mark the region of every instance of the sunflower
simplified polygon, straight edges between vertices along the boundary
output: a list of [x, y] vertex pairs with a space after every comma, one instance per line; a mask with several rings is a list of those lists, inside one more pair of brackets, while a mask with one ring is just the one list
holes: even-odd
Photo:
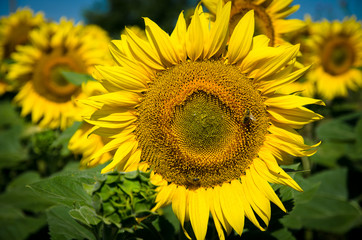
[[59, 128], [64, 129], [71, 125], [74, 120], [81, 120], [76, 106], [73, 100], [87, 97], [83, 94], [81, 86], [71, 83], [63, 76], [62, 71], [70, 71], [79, 73], [90, 74], [93, 72], [95, 64], [105, 64], [112, 58], [108, 58], [105, 49], [109, 40], [105, 33], [92, 26], [91, 28], [80, 25], [74, 25], [72, 21], [61, 19], [60, 23], [53, 23], [43, 24], [41, 28], [35, 30], [30, 33], [30, 39], [33, 45], [23, 46], [19, 46], [17, 51], [12, 56], [15, 62], [11, 67], [8, 76], [10, 80], [23, 84], [18, 93], [14, 99], [22, 108], [21, 116], [31, 113], [33, 122], [38, 124], [42, 127]]
[[[311, 122], [321, 119], [321, 116], [302, 106], [309, 104], [324, 104], [321, 100], [274, 93], [278, 88], [298, 79], [309, 67], [294, 71], [294, 61], [300, 46], [290, 46], [268, 47], [269, 40], [265, 35], [254, 36], [254, 11], [249, 11], [236, 25], [230, 40], [228, 35], [231, 3], [227, 3], [223, 6], [219, 5], [215, 22], [210, 28], [208, 16], [199, 5], [187, 28], [184, 16], [180, 14], [173, 33], [169, 35], [150, 19], [144, 17], [147, 40], [143, 40], [127, 28], [121, 39], [112, 41], [110, 50], [118, 66], [96, 66], [99, 76], [95, 76], [109, 92], [81, 101], [98, 109], [91, 116], [85, 116], [86, 121], [94, 125], [98, 135], [112, 138], [96, 155], [115, 150], [112, 161], [101, 171], [105, 173], [115, 170], [123, 171], [152, 169], [152, 182], [158, 186], [155, 210], [170, 203], [183, 228], [185, 220], [190, 222], [197, 239], [205, 239], [210, 211], [220, 238], [224, 240], [224, 231], [228, 234], [234, 229], [239, 235], [243, 232], [245, 216], [261, 230], [265, 230], [270, 220], [270, 200], [285, 211], [284, 207], [268, 182], [284, 184], [302, 192], [296, 182], [278, 166], [278, 162], [282, 163], [287, 156], [309, 156], [316, 153], [315, 146], [307, 146], [296, 130]], [[264, 222], [259, 222], [256, 215]]]
[[30, 31], [40, 26], [44, 22], [43, 13], [39, 12], [34, 15], [33, 11], [27, 8], [22, 8], [24, 9], [19, 9], [14, 13], [8, 16], [0, 18], [0, 95], [7, 91], [11, 88], [6, 80], [6, 75], [9, 69], [9, 65], [7, 61], [15, 50], [17, 45], [23, 45], [29, 43], [29, 35]]
[[308, 62], [314, 62], [314, 66], [307, 75], [307, 80], [316, 85], [316, 91], [324, 98], [329, 100], [339, 96], [344, 97], [348, 95], [348, 89], [355, 90], [362, 86], [362, 73], [360, 69], [362, 66], [362, 29], [361, 22], [357, 21], [354, 17], [350, 17], [343, 20], [342, 22], [338, 21], [328, 22], [327, 20], [313, 23], [310, 30], [311, 34], [307, 46], [313, 54], [309, 54]]
[[296, 19], [284, 19], [299, 9], [299, 5], [290, 6], [293, 0], [269, 0], [271, 1], [262, 0], [202, 0], [203, 4], [210, 10], [210, 12], [215, 14], [217, 10], [217, 6], [219, 2], [225, 3], [226, 2], [231, 1], [232, 3], [229, 28], [230, 28], [230, 34], [232, 34], [240, 19], [250, 10], [254, 10], [255, 15], [255, 35], [264, 34], [270, 39], [269, 44], [271, 46], [277, 46], [286, 42], [283, 38], [284, 34], [299, 30], [305, 27], [305, 25], [303, 21]]

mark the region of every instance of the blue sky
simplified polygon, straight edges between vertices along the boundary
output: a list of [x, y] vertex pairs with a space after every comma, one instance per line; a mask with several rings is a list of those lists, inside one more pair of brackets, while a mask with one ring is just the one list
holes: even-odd
[[[10, 12], [10, 5], [15, 3], [16, 7], [28, 6], [35, 11], [43, 11], [46, 17], [53, 20], [58, 20], [62, 16], [73, 19], [77, 22], [83, 20], [82, 11], [83, 10], [92, 6], [97, 2], [102, 0], [64, 0], [60, 1], [38, 0], [0, 0], [0, 16], [8, 15]], [[323, 18], [334, 19], [343, 19], [344, 16], [352, 14], [356, 15], [359, 20], [362, 20], [362, 0], [294, 0], [293, 5], [299, 4], [300, 8], [297, 12], [291, 15], [292, 18], [296, 18], [303, 19], [304, 15], [307, 13], [311, 14], [313, 19], [316, 20]], [[343, 2], [347, 3], [348, 11], [347, 11], [341, 6]]]

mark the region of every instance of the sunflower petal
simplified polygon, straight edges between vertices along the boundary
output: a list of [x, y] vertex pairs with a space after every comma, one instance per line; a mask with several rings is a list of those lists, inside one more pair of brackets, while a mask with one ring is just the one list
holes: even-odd
[[211, 30], [209, 38], [206, 40], [205, 47], [204, 52], [205, 50], [205, 58], [209, 59], [210, 58], [214, 56], [217, 58], [218, 57], [224, 52], [225, 48], [228, 38], [228, 27], [230, 15], [231, 3], [227, 2], [225, 5], [222, 9], [221, 13], [218, 15], [216, 20]]
[[243, 60], [250, 50], [253, 39], [255, 21], [254, 16], [254, 10], [247, 12], [239, 22], [235, 28], [229, 42], [228, 51], [228, 58], [230, 64], [234, 64], [238, 62]]
[[168, 66], [171, 66], [177, 64], [179, 60], [175, 51], [171, 39], [170, 41], [170, 36], [165, 32], [155, 23], [148, 18], [144, 18], [146, 29], [146, 33], [149, 40], [153, 49], [155, 49], [163, 63]]
[[193, 61], [195, 61], [201, 57], [203, 53], [204, 39], [201, 22], [199, 14], [199, 11], [201, 7], [199, 4], [196, 8], [190, 24], [187, 30], [186, 36], [186, 49], [188, 57]]
[[196, 239], [201, 240], [205, 239], [207, 228], [209, 217], [209, 210], [207, 202], [207, 196], [206, 191], [202, 188], [201, 188], [194, 191], [192, 190], [189, 191], [189, 213], [191, 224], [193, 228], [196, 238]]

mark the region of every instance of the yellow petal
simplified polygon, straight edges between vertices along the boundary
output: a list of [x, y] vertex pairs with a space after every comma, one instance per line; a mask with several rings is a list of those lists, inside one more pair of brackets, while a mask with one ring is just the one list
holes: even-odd
[[213, 200], [213, 208], [218, 219], [228, 235], [231, 233], [232, 229], [221, 208], [220, 197], [220, 191], [221, 187], [219, 186], [215, 186], [212, 190], [211, 192]]
[[235, 28], [229, 42], [228, 51], [228, 58], [230, 64], [234, 64], [238, 62], [243, 60], [250, 50], [253, 38], [255, 22], [254, 15], [254, 10], [247, 12], [239, 22]]
[[171, 41], [172, 41], [180, 61], [185, 62], [187, 57], [186, 52], [186, 45], [185, 47], [186, 41], [186, 23], [183, 12], [181, 12], [179, 16], [178, 20], [174, 29], [171, 35]]
[[295, 81], [301, 77], [310, 67], [310, 66], [292, 72], [288, 75], [286, 76], [282, 76], [293, 68], [293, 65], [289, 66], [274, 77], [269, 79], [262, 79], [265, 80], [264, 85], [261, 89], [262, 94], [268, 94], [273, 92], [277, 90], [282, 87], [286, 86], [286, 85]]
[[134, 107], [140, 103], [140, 95], [136, 93], [128, 91], [118, 91], [116, 92], [106, 93], [102, 95], [93, 96], [88, 98], [88, 101], [93, 101], [97, 102], [102, 103], [105, 105], [113, 107]]
[[295, 58], [298, 53], [299, 49], [299, 45], [294, 46], [281, 46], [272, 48], [272, 47], [256, 49], [249, 52], [240, 66], [243, 72], [248, 73], [250, 78], [261, 79], [270, 76], [278, 71], [294, 58]]
[[310, 110], [303, 107], [296, 108], [292, 109], [280, 109], [272, 107], [268, 107], [267, 110], [271, 117], [271, 118], [277, 122], [288, 124], [294, 128], [300, 128], [305, 125], [311, 122], [324, 118], [320, 115]]
[[278, 26], [278, 32], [281, 33], [281, 34], [299, 30], [305, 27], [306, 25], [304, 21], [297, 19], [279, 19], [275, 20], [274, 26]]
[[[225, 239], [224, 232], [222, 227], [221, 222], [216, 214], [214, 205], [215, 205], [214, 189], [210, 188], [206, 190], [208, 199], [208, 203], [212, 217], [213, 218], [215, 227], [218, 233], [218, 236], [220, 240], [224, 240]], [[218, 203], [219, 205], [219, 202]]]
[[170, 203], [172, 198], [175, 193], [176, 189], [176, 185], [174, 184], [168, 184], [170, 185], [163, 186], [158, 189], [160, 189], [158, 193], [155, 202], [156, 202], [156, 206], [150, 211], [155, 211], [160, 208]]
[[282, 210], [285, 212], [286, 212], [286, 210], [282, 203], [272, 188], [267, 181], [260, 176], [255, 169], [255, 167], [253, 164], [250, 166], [250, 170], [252, 178], [255, 184], [259, 189], [262, 193], [264, 193], [267, 198], [275, 204]]
[[234, 192], [235, 189], [232, 187], [230, 183], [224, 183], [221, 188], [220, 193], [220, 200], [221, 208], [227, 220], [236, 232], [240, 235], [242, 234], [244, 227], [244, 222], [245, 218], [244, 211], [242, 207], [242, 199], [239, 198], [238, 195], [235, 195]]
[[153, 48], [158, 54], [161, 60], [165, 65], [169, 66], [176, 65], [179, 61], [179, 60], [175, 51], [171, 39], [170, 41], [170, 36], [165, 32], [155, 23], [148, 18], [144, 18], [146, 29], [146, 33], [151, 45]]
[[196, 239], [200, 240], [204, 240], [206, 235], [209, 217], [209, 210], [206, 191], [202, 188], [201, 188], [194, 191], [192, 190], [189, 191], [189, 214], [192, 227], [196, 237]]
[[128, 159], [133, 150], [137, 147], [137, 143], [139, 143], [133, 138], [128, 139], [130, 140], [125, 141], [120, 145], [115, 154], [111, 163], [110, 163], [104, 168], [101, 171], [102, 174], [106, 173], [115, 169], [115, 168], [119, 168], [120, 171], [123, 171], [122, 167], [119, 167], [124, 165], [126, 160]]
[[187, 35], [186, 48], [187, 54], [189, 58], [193, 61], [195, 61], [201, 57], [203, 53], [204, 43], [204, 39], [199, 12], [199, 11], [201, 7], [199, 4], [196, 8], [190, 24], [187, 30], [186, 37]]
[[139, 37], [129, 29], [125, 28], [127, 36], [127, 42], [129, 46], [129, 48], [132, 53], [132, 54], [136, 61], [138, 61], [151, 68], [157, 70], [164, 70], [164, 66], [162, 64], [161, 60], [157, 54], [152, 48], [148, 42]]
[[298, 96], [294, 95], [273, 95], [275, 96], [268, 97], [265, 101], [264, 103], [268, 106], [270, 106], [278, 108], [290, 109], [304, 106], [305, 105], [312, 104], [316, 104], [325, 106], [324, 102], [322, 100], [305, 97]]
[[246, 173], [241, 179], [242, 185], [246, 194], [246, 196], [249, 202], [253, 209], [256, 213], [263, 221], [267, 226], [270, 220], [271, 212], [270, 203], [268, 199], [261, 193], [255, 184], [251, 176], [250, 169], [246, 169]]
[[[206, 41], [205, 45], [205, 58], [210, 58], [214, 56], [217, 58], [218, 57], [225, 51], [225, 47], [228, 39], [229, 20], [230, 16], [231, 2], [229, 2], [225, 4], [225, 5], [222, 9], [220, 14], [218, 15], [216, 20], [212, 28], [211, 29], [209, 37]], [[220, 4], [221, 6], [221, 1]]]
[[96, 66], [96, 68], [103, 78], [105, 80], [102, 80], [102, 84], [106, 81], [113, 85], [116, 88], [112, 90], [114, 91], [125, 90], [130, 91], [134, 90], [135, 91], [143, 91], [148, 88], [147, 87], [147, 82], [148, 78], [145, 76], [140, 76], [141, 74], [140, 72], [136, 73], [130, 68], [123, 68], [116, 66]]

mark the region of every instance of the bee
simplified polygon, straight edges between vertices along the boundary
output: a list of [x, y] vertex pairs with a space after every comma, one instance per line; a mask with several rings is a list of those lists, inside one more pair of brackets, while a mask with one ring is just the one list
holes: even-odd
[[196, 187], [200, 186], [201, 183], [200, 178], [196, 177], [191, 177], [193, 176], [188, 175], [186, 180], [189, 186], [192, 187]]
[[243, 119], [243, 123], [245, 124], [249, 124], [252, 120], [254, 123], [256, 120], [256, 119], [249, 109], [246, 109], [244, 113]]

